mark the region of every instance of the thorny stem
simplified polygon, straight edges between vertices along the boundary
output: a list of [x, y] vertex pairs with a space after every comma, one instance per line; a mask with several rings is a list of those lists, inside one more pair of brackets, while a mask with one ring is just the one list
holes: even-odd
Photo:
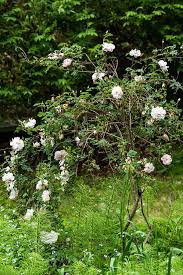
[[126, 241], [125, 237], [124, 232], [127, 231], [135, 215], [139, 205], [139, 201], [140, 202], [140, 206], [143, 217], [148, 227], [149, 231], [148, 238], [147, 237], [145, 241], [146, 243], [148, 239], [151, 231], [152, 230], [152, 226], [149, 223], [145, 214], [143, 204], [143, 199], [142, 195], [144, 191], [143, 191], [139, 189], [138, 190], [138, 195], [136, 201], [132, 210], [131, 214], [128, 213], [128, 220], [125, 226], [124, 227], [122, 237], [122, 242], [123, 252], [125, 249]]
[[135, 216], [138, 206], [140, 199], [141, 201], [142, 195], [142, 191], [138, 190], [138, 196], [133, 208], [131, 214], [130, 213], [129, 218], [123, 230], [123, 231], [127, 231], [127, 230], [131, 223], [134, 216]]
[[130, 140], [132, 148], [133, 148], [133, 143], [132, 128], [132, 123], [131, 110], [132, 106], [131, 108], [131, 100], [129, 97], [129, 132]]
[[131, 223], [133, 218], [135, 215], [138, 208], [139, 202], [141, 198], [142, 194], [142, 191], [138, 190], [138, 196], [132, 211], [130, 215], [129, 216], [128, 220], [125, 226], [124, 227], [122, 235], [122, 250], [124, 253], [126, 245], [126, 240], [124, 232], [127, 231], [127, 230]]
[[143, 202], [142, 195], [140, 200], [141, 206], [141, 211], [145, 221], [149, 229], [150, 230], [151, 230], [151, 226], [148, 221], [144, 211]]

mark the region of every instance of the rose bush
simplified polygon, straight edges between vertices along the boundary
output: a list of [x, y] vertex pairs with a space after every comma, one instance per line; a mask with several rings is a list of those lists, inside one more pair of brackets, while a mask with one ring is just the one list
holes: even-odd
[[[138, 195], [137, 204], [142, 197], [146, 177], [157, 170], [158, 165], [169, 166], [173, 160], [171, 156], [173, 145], [181, 140], [183, 127], [180, 117], [181, 111], [177, 107], [177, 102], [167, 101], [166, 94], [167, 89], [176, 89], [182, 86], [169, 74], [168, 69], [175, 58], [180, 57], [175, 45], [159, 50], [154, 50], [151, 57], [146, 57], [141, 50], [131, 50], [127, 56], [131, 62], [131, 66], [127, 68], [123, 78], [118, 78], [118, 61], [115, 57], [115, 45], [106, 39], [102, 45], [97, 45], [95, 51], [91, 51], [89, 55], [85, 53], [85, 49], [73, 46], [69, 47], [64, 44], [61, 51], [56, 51], [35, 61], [41, 66], [55, 67], [65, 71], [65, 75], [71, 79], [82, 74], [94, 81], [86, 90], [68, 90], [56, 97], [43, 103], [35, 105], [41, 109], [36, 120], [31, 118], [28, 122], [22, 121], [19, 129], [27, 132], [28, 137], [23, 139], [16, 137], [10, 142], [11, 148], [11, 153], [3, 167], [3, 178], [11, 199], [21, 198], [27, 200], [26, 204], [29, 208], [25, 214], [26, 219], [31, 218], [34, 212], [33, 208], [45, 206], [52, 209], [61, 201], [63, 194], [78, 175], [100, 175], [110, 172], [121, 173], [128, 176], [128, 184], [133, 186]], [[124, 229], [128, 229], [128, 222]]]

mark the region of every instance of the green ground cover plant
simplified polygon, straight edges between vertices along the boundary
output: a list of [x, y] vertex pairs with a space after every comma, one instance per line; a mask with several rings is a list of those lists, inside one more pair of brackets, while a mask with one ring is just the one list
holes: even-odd
[[[144, 195], [144, 206], [149, 223], [153, 225], [153, 231], [147, 241], [147, 226], [140, 211], [136, 213], [135, 219], [129, 232], [129, 248], [122, 262], [120, 256], [121, 251], [120, 232], [120, 223], [119, 216], [121, 195], [123, 183], [123, 179], [119, 176], [105, 177], [101, 179], [95, 180], [83, 178], [75, 182], [71, 192], [62, 198], [62, 202], [56, 212], [57, 220], [57, 225], [55, 225], [53, 216], [49, 214], [48, 210], [44, 210], [38, 212], [31, 221], [25, 221], [18, 211], [17, 203], [7, 200], [5, 193], [1, 189], [1, 210], [0, 214], [1, 224], [0, 230], [2, 238], [0, 244], [0, 274], [64, 274], [64, 272], [71, 274], [145, 274], [156, 274], [160, 275], [167, 274], [182, 274], [182, 201], [182, 153], [179, 149], [174, 156], [175, 162], [171, 170], [171, 176], [166, 172], [162, 172], [149, 182], [148, 186]], [[60, 232], [58, 245], [45, 245], [39, 241], [40, 231], [51, 229], [51, 226], [57, 227], [57, 231]], [[171, 258], [171, 264], [170, 273], [168, 273], [169, 263]]]

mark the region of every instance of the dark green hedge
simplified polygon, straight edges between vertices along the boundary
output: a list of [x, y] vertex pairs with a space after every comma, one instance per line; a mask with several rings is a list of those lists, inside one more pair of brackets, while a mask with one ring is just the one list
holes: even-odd
[[[1, 85], [0, 90], [0, 100], [1, 106], [0, 121], [25, 116], [31, 113], [31, 107], [35, 102], [48, 98], [53, 94], [60, 93], [69, 84], [62, 80], [62, 74], [57, 70], [49, 70], [47, 73], [44, 68], [37, 66], [32, 63], [33, 58], [44, 56], [56, 49], [60, 49], [60, 42], [77, 43], [82, 46], [91, 48], [97, 43], [102, 43], [103, 36], [107, 30], [113, 34], [113, 40], [117, 47], [117, 52], [123, 63], [123, 55], [133, 47], [137, 47], [146, 52], [155, 47], [160, 47], [163, 39], [166, 45], [172, 43], [183, 44], [183, 38], [182, 29], [183, 7], [182, 1], [160, 0], [84, 0], [32, 0], [28, 1], [24, 0], [0, 0], [0, 12], [1, 16], [0, 21], [1, 34], [0, 39], [0, 57], [1, 61], [0, 70]], [[82, 84], [78, 80], [78, 85]]]

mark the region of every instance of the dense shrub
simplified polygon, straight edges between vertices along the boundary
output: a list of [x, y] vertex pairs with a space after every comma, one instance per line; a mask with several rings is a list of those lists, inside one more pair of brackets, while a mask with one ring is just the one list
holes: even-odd
[[[50, 207], [56, 208], [68, 182], [73, 183], [73, 179], [81, 174], [94, 175], [110, 172], [118, 172], [126, 175], [126, 188], [131, 194], [132, 188], [140, 200], [144, 187], [144, 179], [159, 166], [166, 167], [172, 163], [172, 148], [175, 142], [180, 142], [183, 131], [180, 119], [180, 111], [177, 107], [177, 102], [166, 100], [166, 90], [170, 87], [175, 90], [181, 86], [168, 72], [169, 68], [174, 59], [179, 58], [179, 53], [174, 46], [152, 51], [152, 57], [148, 57], [139, 50], [135, 49], [129, 52], [131, 66], [126, 68], [126, 73], [122, 79], [117, 75], [118, 60], [113, 54], [115, 45], [107, 42], [107, 36], [103, 45], [97, 45], [94, 51], [88, 56], [82, 48], [76, 45], [69, 47], [63, 45], [62, 51], [55, 51], [46, 58], [37, 59], [36, 63], [43, 67], [58, 68], [68, 79], [73, 86], [82, 73], [86, 79], [92, 79], [93, 83], [85, 89], [79, 90], [67, 90], [57, 97], [37, 105], [41, 110], [38, 115], [38, 124], [34, 118], [21, 122], [20, 130], [25, 131], [28, 137], [23, 140], [16, 136], [10, 143], [12, 151], [11, 156], [7, 156], [8, 167], [3, 168], [3, 178], [11, 199], [15, 199], [19, 193], [19, 198], [27, 200], [27, 206], [36, 205], [40, 207], [51, 200]], [[30, 212], [27, 216], [31, 216], [34, 212]]]

